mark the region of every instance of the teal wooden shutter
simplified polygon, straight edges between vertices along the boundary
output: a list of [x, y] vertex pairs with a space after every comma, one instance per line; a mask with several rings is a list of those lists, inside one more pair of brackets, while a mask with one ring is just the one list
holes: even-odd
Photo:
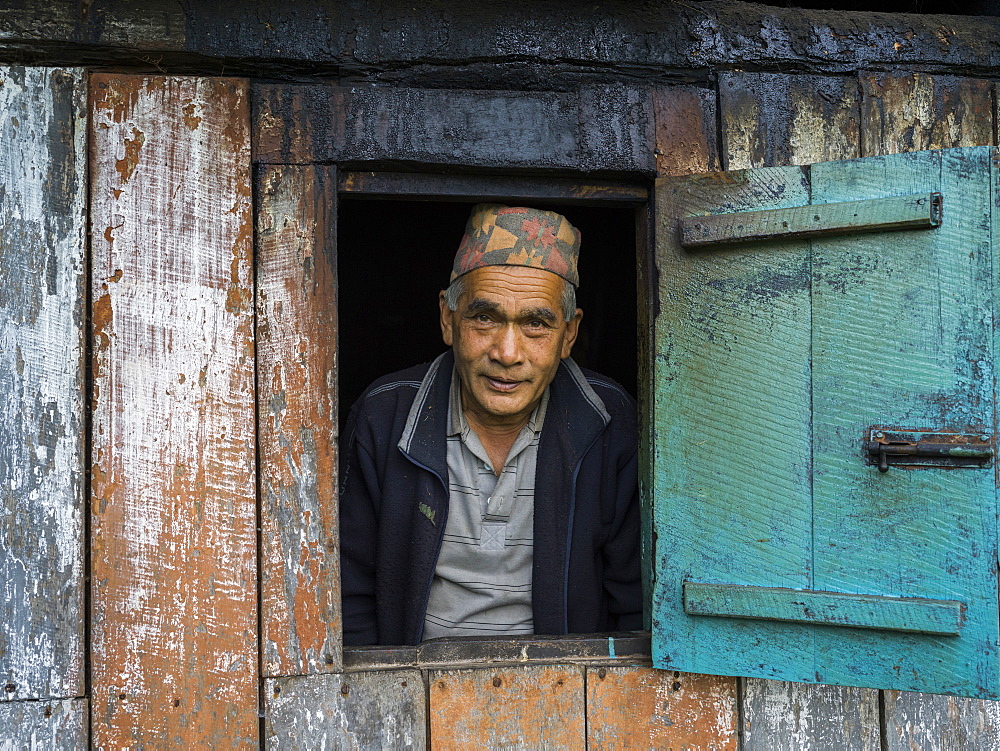
[[656, 263], [658, 292], [651, 402], [652, 454], [648, 483], [653, 527], [653, 656], [656, 667], [708, 673], [998, 698], [997, 493], [996, 489], [994, 329], [995, 288], [993, 203], [998, 179], [993, 150], [984, 147], [886, 156], [800, 167], [758, 169], [661, 180], [657, 187]]

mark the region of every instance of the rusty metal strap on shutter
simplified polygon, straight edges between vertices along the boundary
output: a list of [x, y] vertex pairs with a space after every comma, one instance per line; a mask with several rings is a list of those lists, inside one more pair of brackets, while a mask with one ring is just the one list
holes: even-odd
[[687, 249], [742, 242], [793, 239], [849, 234], [933, 228], [941, 226], [943, 197], [940, 193], [919, 194], [876, 199], [684, 218], [680, 220], [680, 244]]
[[928, 634], [957, 636], [963, 624], [965, 605], [958, 601], [880, 596], [731, 584], [685, 582], [683, 586], [684, 612], [689, 615], [758, 619]]

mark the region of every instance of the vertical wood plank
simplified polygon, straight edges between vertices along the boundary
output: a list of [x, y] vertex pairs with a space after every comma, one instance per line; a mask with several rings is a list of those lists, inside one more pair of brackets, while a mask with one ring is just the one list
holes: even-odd
[[736, 750], [737, 743], [736, 679], [634, 667], [613, 667], [587, 668], [587, 747], [610, 751], [635, 748]]
[[262, 169], [259, 179], [257, 229], [258, 246], [257, 305], [258, 418], [261, 468], [261, 563], [263, 672], [267, 677], [338, 671], [342, 667], [336, 489], [337, 386], [336, 356], [337, 338], [335, 245], [337, 188], [335, 168], [282, 166]]
[[253, 314], [251, 273], [252, 225], [247, 87], [243, 80], [128, 76], [102, 73], [91, 77], [91, 226], [94, 359], [92, 500], [92, 728], [94, 746], [248, 747], [257, 745], [257, 660]]
[[723, 163], [726, 170], [766, 166], [800, 165], [859, 156], [859, 128], [860, 106], [857, 82], [853, 78], [828, 76], [727, 72], [719, 75], [719, 104], [721, 116]]
[[994, 144], [993, 125], [993, 84], [989, 81], [962, 77], [903, 72], [863, 72], [859, 77], [862, 96], [862, 152], [864, 156], [956, 147]]
[[20, 751], [24, 749], [45, 749], [75, 751], [88, 748], [88, 703], [86, 699], [64, 699], [52, 701], [18, 701], [0, 704], [0, 751]]
[[265, 742], [268, 749], [361, 749], [373, 751], [403, 749], [426, 749], [427, 715], [425, 687], [420, 670], [399, 670], [395, 671], [304, 676], [268, 680], [265, 685], [266, 709]]
[[0, 67], [0, 701], [75, 696], [83, 694], [83, 603], [84, 353], [86, 202], [86, 87], [82, 70]]
[[654, 88], [652, 96], [655, 125], [655, 150], [657, 175], [661, 177], [719, 170], [719, 161], [717, 138], [716, 113], [717, 96], [715, 89], [686, 85]]
[[885, 691], [883, 700], [886, 723], [884, 730], [886, 751], [909, 751], [913, 749], [934, 749], [938, 751], [952, 751], [1000, 749], [1000, 702], [969, 699], [909, 692]]
[[743, 751], [770, 751], [776, 748], [799, 749], [813, 751], [880, 751], [880, 740], [878, 691], [874, 689], [851, 688], [749, 679], [745, 679], [743, 697]]
[[431, 746], [436, 749], [499, 748], [524, 749], [579, 749], [585, 747], [585, 703], [583, 669], [575, 666], [548, 665], [497, 669], [431, 671], [429, 675], [429, 709]]

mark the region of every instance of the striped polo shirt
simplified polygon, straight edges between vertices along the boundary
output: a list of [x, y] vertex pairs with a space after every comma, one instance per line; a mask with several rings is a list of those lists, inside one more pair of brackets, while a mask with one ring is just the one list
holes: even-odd
[[453, 369], [449, 403], [447, 462], [449, 473], [449, 512], [425, 616], [424, 639], [446, 636], [533, 634], [533, 623], [531, 602], [534, 486], [538, 445], [549, 395], [548, 388], [514, 443], [498, 477], [480, 440], [465, 418], [461, 405], [460, 378]]

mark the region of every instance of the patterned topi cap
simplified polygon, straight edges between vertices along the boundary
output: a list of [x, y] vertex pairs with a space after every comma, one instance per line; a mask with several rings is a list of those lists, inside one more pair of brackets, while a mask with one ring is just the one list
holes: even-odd
[[556, 274], [575, 286], [579, 286], [578, 258], [581, 241], [580, 232], [563, 216], [555, 212], [521, 207], [510, 207], [498, 204], [479, 204], [473, 208], [455, 258], [450, 282], [476, 268], [499, 265], [524, 266], [544, 269]]

